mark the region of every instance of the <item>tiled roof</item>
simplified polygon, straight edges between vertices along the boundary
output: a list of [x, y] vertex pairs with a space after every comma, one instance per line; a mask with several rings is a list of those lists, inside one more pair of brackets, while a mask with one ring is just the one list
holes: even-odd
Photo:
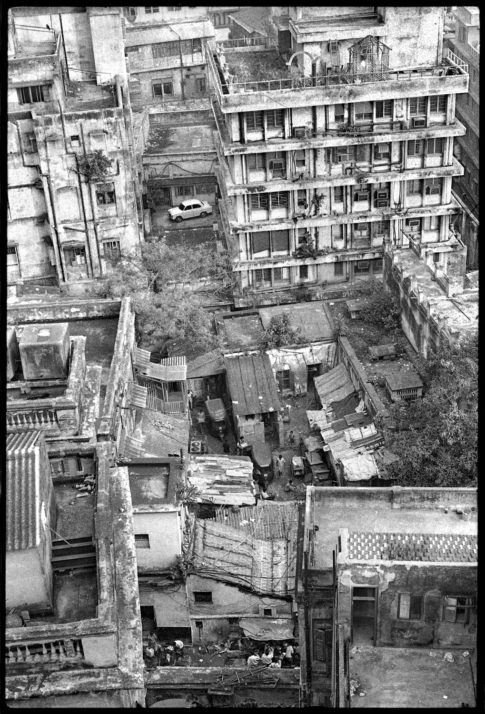
[[6, 502], [6, 551], [21, 550], [37, 546], [40, 541], [40, 467], [39, 448], [44, 439], [40, 431], [8, 434], [7, 439], [7, 461], [5, 490]]
[[315, 377], [314, 382], [315, 388], [323, 405], [328, 405], [341, 400], [351, 395], [355, 390], [354, 386], [351, 381], [346, 366], [342, 363], [322, 375]]
[[477, 562], [477, 536], [456, 534], [430, 534], [351, 532], [348, 538], [348, 559], [361, 560], [428, 561], [433, 562]]

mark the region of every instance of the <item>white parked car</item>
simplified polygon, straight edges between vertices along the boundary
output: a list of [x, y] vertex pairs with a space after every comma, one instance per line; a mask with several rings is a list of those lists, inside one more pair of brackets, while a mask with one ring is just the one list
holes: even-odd
[[190, 199], [182, 201], [178, 206], [168, 209], [169, 216], [171, 221], [180, 222], [186, 219], [205, 216], [212, 213], [213, 209], [211, 205], [207, 201], [203, 201], [198, 199]]

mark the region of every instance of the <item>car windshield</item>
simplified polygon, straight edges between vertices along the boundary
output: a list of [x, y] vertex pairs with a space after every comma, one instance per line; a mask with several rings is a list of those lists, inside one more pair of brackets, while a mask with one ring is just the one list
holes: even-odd
[[182, 203], [181, 202], [178, 206], [179, 209], [181, 210], [185, 210], [185, 205]]

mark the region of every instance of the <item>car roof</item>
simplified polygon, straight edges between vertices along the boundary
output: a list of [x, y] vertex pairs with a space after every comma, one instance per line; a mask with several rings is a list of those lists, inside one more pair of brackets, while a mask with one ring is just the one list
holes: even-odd
[[184, 205], [191, 204], [195, 201], [202, 203], [201, 199], [193, 198], [191, 199], [187, 199], [181, 202]]

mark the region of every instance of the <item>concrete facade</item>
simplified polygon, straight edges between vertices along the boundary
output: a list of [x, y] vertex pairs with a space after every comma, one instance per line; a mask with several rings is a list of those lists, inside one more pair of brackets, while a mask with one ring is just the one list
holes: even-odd
[[[213, 108], [218, 128], [219, 183], [222, 195], [220, 210], [228, 245], [233, 252], [234, 268], [240, 279], [240, 293], [236, 298], [236, 306], [246, 306], [250, 295], [283, 300], [296, 289], [304, 287], [317, 292], [326, 284], [337, 284], [382, 274], [382, 256], [386, 245], [409, 245], [408, 232], [417, 231], [420, 239], [438, 246], [449, 239], [450, 219], [459, 209], [451, 194], [452, 177], [464, 171], [453, 155], [453, 138], [465, 132], [455, 115], [455, 96], [468, 91], [467, 65], [442, 54], [442, 8], [379, 8], [375, 13], [362, 8], [347, 8], [345, 19], [341, 8], [291, 8], [286, 28], [290, 34], [293, 74], [285, 67], [268, 38], [262, 38], [258, 46], [239, 47], [239, 41], [218, 43], [214, 54], [207, 59], [214, 92]], [[362, 67], [353, 63], [362, 45], [375, 47]]]
[[480, 19], [479, 8], [475, 6], [461, 6], [454, 9], [455, 30], [453, 37], [446, 40], [446, 45], [469, 66], [470, 81], [468, 94], [457, 97], [456, 108], [456, 116], [466, 128], [466, 134], [457, 138], [454, 150], [455, 157], [464, 165], [464, 174], [453, 179], [453, 189], [459, 199], [463, 204], [463, 215], [461, 225], [457, 225], [468, 248], [467, 259], [467, 268], [472, 271], [478, 268], [479, 191], [479, 109], [480, 105], [479, 88], [480, 48]]
[[[9, 202], [8, 207], [8, 275], [10, 285], [37, 284], [61, 285], [80, 291], [94, 279], [107, 275], [121, 252], [135, 249], [143, 237], [141, 199], [133, 150], [133, 134], [124, 57], [121, 14], [118, 8], [88, 8], [82, 16], [77, 9], [64, 8], [66, 12], [50, 15], [10, 17], [8, 159]], [[82, 171], [84, 160], [90, 158], [96, 150], [112, 163], [106, 172], [89, 178]], [[110, 44], [100, 42], [101, 36], [114, 38]], [[28, 22], [36, 23], [28, 31], [22, 26]]]

